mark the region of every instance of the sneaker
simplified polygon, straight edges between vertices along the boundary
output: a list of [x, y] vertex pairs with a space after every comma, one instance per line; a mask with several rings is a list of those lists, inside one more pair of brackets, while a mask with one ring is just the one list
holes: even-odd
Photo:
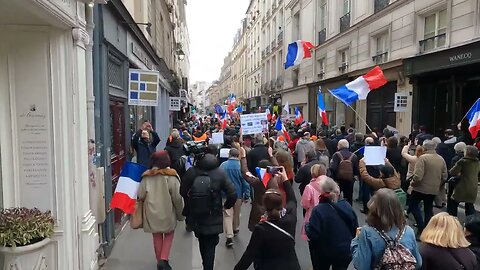
[[234, 230], [233, 232], [236, 237], [239, 233], [239, 230]]
[[231, 238], [227, 238], [226, 241], [226, 247], [229, 248], [233, 247], [233, 239]]
[[169, 264], [169, 261], [165, 260], [164, 261], [164, 269], [167, 270], [172, 270], [172, 268]]
[[165, 262], [164, 260], [160, 260], [157, 264], [157, 270], [165, 270], [168, 269], [164, 267], [166, 267]]

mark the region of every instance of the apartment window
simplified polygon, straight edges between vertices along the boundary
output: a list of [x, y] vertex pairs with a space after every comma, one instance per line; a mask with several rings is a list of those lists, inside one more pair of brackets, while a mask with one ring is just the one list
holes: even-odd
[[388, 59], [388, 49], [389, 51], [388, 43], [388, 33], [384, 33], [380, 35], [379, 35], [375, 38], [376, 42], [376, 50], [375, 54], [372, 58], [372, 59], [376, 64], [380, 64], [386, 62]]
[[327, 9], [326, 11], [327, 5], [326, 0], [320, 0], [319, 3], [319, 13], [318, 11], [319, 17], [319, 29], [321, 30], [325, 28], [326, 28], [326, 15]]
[[317, 60], [317, 80], [322, 80], [324, 79], [325, 71], [325, 59], [323, 58]]
[[292, 77], [293, 87], [294, 87], [298, 86], [299, 78], [299, 69], [294, 69], [292, 72]]
[[298, 11], [294, 16], [293, 23], [292, 40], [299, 40], [300, 38], [300, 14]]
[[385, 8], [390, 4], [390, 0], [374, 0], [374, 13], [376, 13], [384, 9]]
[[345, 73], [348, 69], [348, 59], [349, 57], [348, 48], [341, 51], [339, 51], [339, 70], [341, 73]]
[[351, 0], [343, 0], [343, 15], [349, 14], [351, 10]]
[[445, 46], [446, 40], [447, 13], [447, 9], [444, 9], [426, 17], [425, 16], [424, 35], [424, 40], [420, 41], [420, 47], [422, 51], [426, 51]]
[[340, 31], [341, 33], [345, 31], [349, 28], [350, 28], [350, 17], [351, 5], [351, 0], [343, 0], [343, 15], [340, 19]]

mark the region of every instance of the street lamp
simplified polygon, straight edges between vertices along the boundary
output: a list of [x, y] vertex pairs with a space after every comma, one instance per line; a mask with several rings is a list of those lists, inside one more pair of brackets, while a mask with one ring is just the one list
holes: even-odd
[[184, 60], [185, 58], [185, 54], [182, 49], [180, 49], [177, 51], [178, 59], [180, 60]]

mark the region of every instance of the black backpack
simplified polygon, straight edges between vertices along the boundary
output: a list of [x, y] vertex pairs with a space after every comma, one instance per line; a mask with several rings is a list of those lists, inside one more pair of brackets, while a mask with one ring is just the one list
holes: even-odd
[[190, 214], [195, 217], [204, 217], [212, 214], [215, 208], [214, 191], [212, 185], [210, 176], [205, 172], [201, 172], [194, 180], [192, 185], [190, 189], [189, 196]]

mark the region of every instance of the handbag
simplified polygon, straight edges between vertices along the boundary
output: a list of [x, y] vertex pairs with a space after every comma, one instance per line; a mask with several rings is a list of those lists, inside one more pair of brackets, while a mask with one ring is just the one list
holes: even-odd
[[130, 225], [132, 229], [138, 229], [143, 228], [143, 202], [139, 201], [137, 201], [134, 214], [131, 217], [130, 221]]

